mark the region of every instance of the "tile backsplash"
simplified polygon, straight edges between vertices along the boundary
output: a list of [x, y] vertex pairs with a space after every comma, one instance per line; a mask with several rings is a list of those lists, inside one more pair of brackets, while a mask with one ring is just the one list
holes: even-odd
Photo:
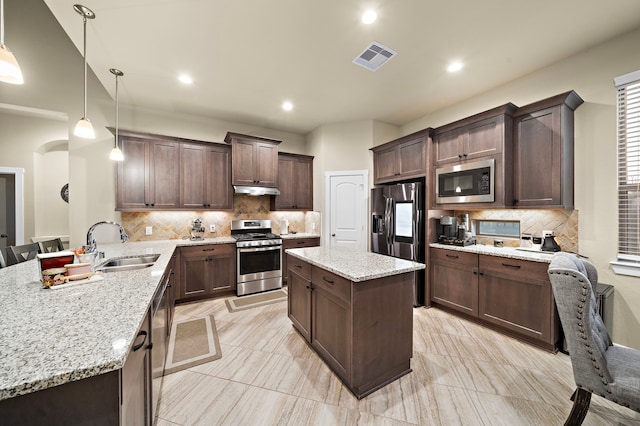
[[[520, 221], [520, 233], [528, 233], [534, 236], [541, 236], [543, 230], [549, 230], [553, 231], [559, 244], [563, 251], [578, 252], [579, 247], [578, 240], [578, 210], [564, 210], [560, 209], [544, 210], [497, 209], [493, 210], [468, 211], [456, 211], [455, 214], [460, 221], [460, 216], [464, 213], [469, 213], [470, 221], [481, 220], [516, 220]], [[505, 246], [516, 247], [520, 246], [520, 240], [515, 238], [500, 238], [504, 242]], [[494, 237], [477, 237], [478, 243], [487, 244], [493, 244]]]
[[[121, 217], [122, 223], [129, 236], [131, 241], [141, 241], [189, 238], [193, 220], [201, 218], [206, 231], [205, 238], [225, 236], [230, 236], [230, 226], [232, 220], [243, 219], [272, 219], [272, 228], [274, 233], [281, 233], [280, 221], [286, 219], [289, 224], [289, 232], [320, 234], [320, 213], [311, 211], [306, 212], [288, 211], [270, 211], [270, 197], [264, 196], [234, 195], [234, 211], [163, 211], [141, 212], [122, 212]], [[153, 234], [149, 236], [145, 235], [146, 226], [152, 226]], [[216, 232], [209, 232], [211, 223], [216, 225]]]

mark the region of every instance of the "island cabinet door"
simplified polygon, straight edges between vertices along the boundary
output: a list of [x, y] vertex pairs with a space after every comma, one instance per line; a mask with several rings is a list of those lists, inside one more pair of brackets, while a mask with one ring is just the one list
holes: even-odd
[[333, 370], [344, 380], [350, 384], [352, 342], [351, 337], [351, 308], [350, 304], [321, 288], [315, 288], [312, 292], [312, 323], [311, 344]]
[[480, 270], [482, 274], [479, 280], [479, 317], [484, 320], [516, 332], [521, 335], [549, 344], [555, 344], [556, 333], [552, 333], [552, 327], [554, 312], [551, 285], [547, 274], [548, 264], [544, 263], [490, 256], [480, 255]]
[[431, 249], [431, 285], [432, 301], [443, 306], [477, 317], [478, 313], [478, 255], [476, 254], [443, 249]]
[[307, 341], [311, 343], [311, 289], [310, 272], [311, 268], [309, 264], [288, 256], [290, 267], [288, 271], [289, 280], [288, 281], [288, 315], [294, 326]]

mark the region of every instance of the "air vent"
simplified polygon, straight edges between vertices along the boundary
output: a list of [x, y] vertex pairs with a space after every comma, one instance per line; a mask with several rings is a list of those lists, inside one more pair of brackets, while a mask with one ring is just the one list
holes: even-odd
[[354, 63], [370, 70], [374, 72], [398, 53], [393, 50], [377, 42], [372, 42], [365, 50], [352, 61]]

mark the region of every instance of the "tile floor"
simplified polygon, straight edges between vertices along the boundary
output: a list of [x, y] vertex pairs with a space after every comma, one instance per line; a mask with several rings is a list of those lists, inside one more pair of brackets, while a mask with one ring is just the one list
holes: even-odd
[[[283, 302], [229, 314], [223, 299], [176, 306], [176, 318], [195, 317], [210, 313], [214, 314], [223, 356], [218, 360], [165, 376], [159, 408], [158, 425], [453, 425], [562, 425], [571, 408], [570, 396], [574, 388], [569, 356], [551, 354], [435, 309], [414, 308], [414, 353], [411, 373], [358, 401], [294, 330], [287, 316], [287, 303]], [[594, 395], [584, 425], [640, 425], [640, 415]]]

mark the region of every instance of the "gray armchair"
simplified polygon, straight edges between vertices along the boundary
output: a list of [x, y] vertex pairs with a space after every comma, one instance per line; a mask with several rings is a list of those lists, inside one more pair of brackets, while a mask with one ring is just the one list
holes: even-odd
[[602, 320], [598, 314], [595, 296], [595, 287], [598, 281], [597, 271], [592, 264], [571, 254], [559, 252], [554, 255], [548, 271], [560, 318], [564, 331], [570, 356], [577, 390], [572, 394], [573, 408], [564, 425], [581, 425], [588, 411], [592, 393], [593, 393], [640, 413], [640, 351], [614, 344], [611, 339]]

